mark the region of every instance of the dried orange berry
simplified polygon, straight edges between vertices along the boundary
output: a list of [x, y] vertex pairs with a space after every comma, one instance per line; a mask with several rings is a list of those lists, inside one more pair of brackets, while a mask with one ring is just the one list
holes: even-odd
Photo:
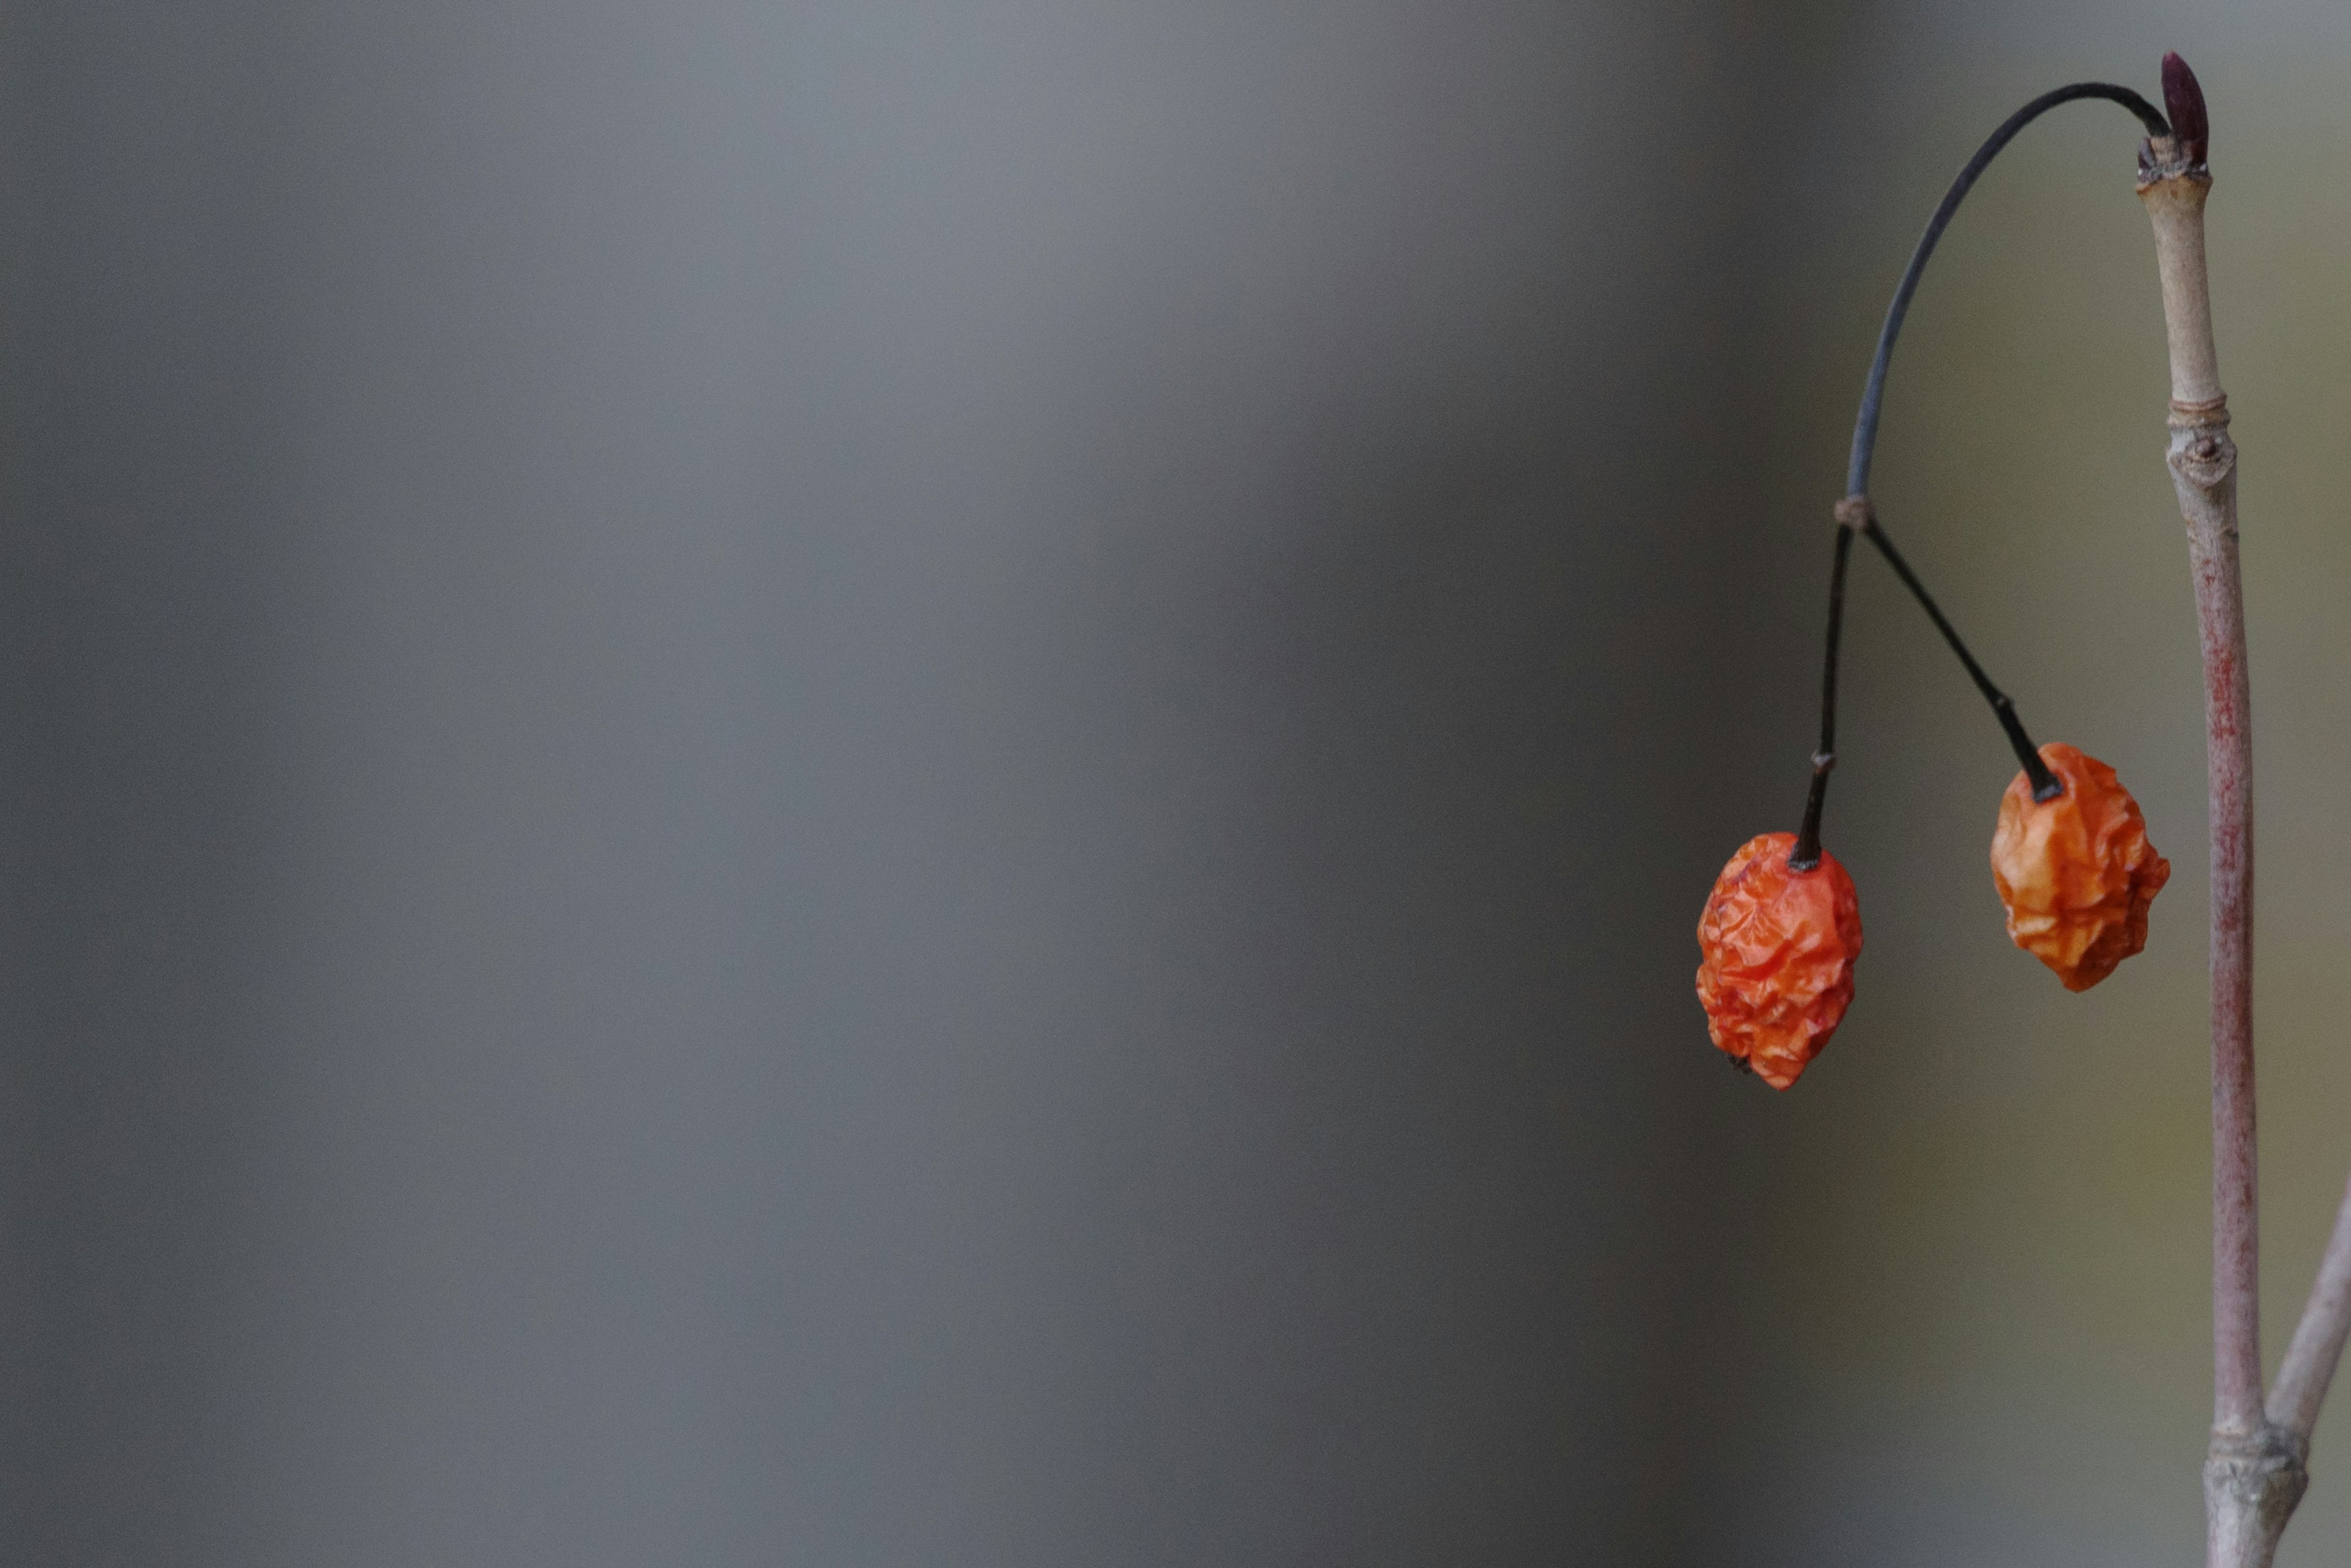
[[2145, 946], [2148, 906], [2168, 879], [2170, 865], [2148, 842], [2141, 810], [2111, 768], [2068, 745], [2053, 742], [2038, 747], [2040, 756], [2065, 788], [2063, 794], [2038, 803], [2022, 771], [2008, 787], [2001, 804], [1990, 854], [1995, 883], [2007, 913], [2007, 932], [2017, 946], [2040, 958], [2071, 991], [2087, 990]]
[[1796, 835], [1772, 831], [1750, 840], [1729, 862], [1713, 888], [1698, 929], [1702, 956], [1696, 984], [1714, 1044], [1778, 1090], [1791, 1087], [1837, 1028], [1854, 995], [1853, 969], [1863, 945], [1855, 887], [1844, 867], [1824, 851], [1818, 867], [1800, 873], [1787, 866]]

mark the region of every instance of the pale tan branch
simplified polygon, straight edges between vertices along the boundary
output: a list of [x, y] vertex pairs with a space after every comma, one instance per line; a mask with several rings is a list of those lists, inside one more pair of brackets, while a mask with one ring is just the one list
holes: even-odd
[[2187, 528], [2205, 674], [2211, 871], [2210, 959], [2212, 1070], [2215, 1414], [2205, 1472], [2209, 1568], [2266, 1568], [2307, 1483], [2304, 1437], [2270, 1421], [2262, 1391], [2258, 1291], [2258, 1194], [2252, 1009], [2253, 831], [2250, 689], [2238, 548], [2237, 460], [2212, 332], [2203, 221], [2211, 176], [2189, 148], [2168, 137], [2150, 139], [2139, 191], [2153, 224], [2169, 347], [2171, 388], [2167, 458]]

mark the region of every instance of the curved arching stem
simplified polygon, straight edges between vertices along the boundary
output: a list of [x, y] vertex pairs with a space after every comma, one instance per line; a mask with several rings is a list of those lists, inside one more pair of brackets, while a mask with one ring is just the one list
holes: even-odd
[[2011, 698], [1995, 685], [1877, 522], [1866, 491], [1886, 378], [1894, 347], [1928, 258], [1964, 198], [1994, 157], [2030, 123], [2056, 106], [2081, 99], [2105, 99], [2127, 108], [2153, 137], [2170, 133], [2165, 117], [2135, 90], [2111, 84], [2086, 81], [2062, 87], [2034, 99], [2001, 122], [1964, 166], [1940, 202], [1912, 253], [1886, 315], [1856, 418], [1845, 497], [1838, 505], [1823, 675], [1821, 728], [1801, 831], [1789, 862], [1792, 870], [1808, 870], [1820, 863], [1820, 829], [1829, 774], [1834, 764], [1835, 708], [1844, 589], [1852, 535], [1858, 530], [1880, 551], [1944, 637], [1998, 718], [2038, 801], [2051, 800], [2064, 788], [2042, 759], [2019, 719]]
[[1926, 265], [1958, 208], [1988, 165], [2026, 126], [2053, 108], [2080, 99], [2104, 99], [2119, 104], [2136, 115], [2151, 138], [2170, 134], [2163, 114], [2135, 90], [2111, 84], [2085, 82], [2062, 87], [2034, 99], [2008, 118], [1989, 137], [1955, 178], [1917, 244], [1886, 315], [1857, 413], [1845, 488], [1849, 495], [1866, 494], [1885, 382], [1894, 348]]

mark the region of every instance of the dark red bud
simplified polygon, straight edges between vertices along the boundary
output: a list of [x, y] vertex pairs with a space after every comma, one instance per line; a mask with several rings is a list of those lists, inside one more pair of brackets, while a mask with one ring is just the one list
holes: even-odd
[[2184, 156], [2191, 162], [2204, 162], [2209, 150], [2209, 120], [2203, 93], [2194, 73], [2177, 52], [2166, 54], [2161, 65], [2161, 79], [2167, 114]]

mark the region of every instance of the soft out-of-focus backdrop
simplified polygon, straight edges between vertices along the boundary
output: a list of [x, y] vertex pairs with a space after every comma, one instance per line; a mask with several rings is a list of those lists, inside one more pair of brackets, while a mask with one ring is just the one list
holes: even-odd
[[[1870, 937], [1851, 1021], [1800, 1089], [1776, 1097], [1715, 1057], [1689, 988], [1698, 905], [1728, 852], [1800, 804], [1832, 502], [1876, 319], [1919, 222], [1977, 138], [2025, 96], [2083, 75], [2153, 86], [2165, 47], [2201, 70], [2215, 122], [2212, 248], [2224, 373], [2238, 413], [2260, 740], [2267, 1328], [2281, 1346], [2351, 1156], [2351, 1055], [2342, 1036], [2351, 606], [2348, 14], [2335, 6], [1408, 4], [71, 2], [0, 11], [0, 1559], [86, 1564], [2116, 1563], [2194, 1561], [2206, 1391], [2200, 718], [2185, 559], [2163, 466], [2161, 328], [2126, 116], [2075, 106], [2029, 133], [1953, 228], [1896, 367], [1876, 485], [1882, 513], [2039, 729], [2118, 764], [2178, 868], [2146, 956], [2078, 998], [2004, 943], [1983, 852], [2010, 762], [1962, 679], [1874, 560], [1858, 561], [1832, 841], [1860, 880]], [[2285, 1562], [2335, 1562], [2351, 1538], [2351, 1429], [2333, 1416]]]

